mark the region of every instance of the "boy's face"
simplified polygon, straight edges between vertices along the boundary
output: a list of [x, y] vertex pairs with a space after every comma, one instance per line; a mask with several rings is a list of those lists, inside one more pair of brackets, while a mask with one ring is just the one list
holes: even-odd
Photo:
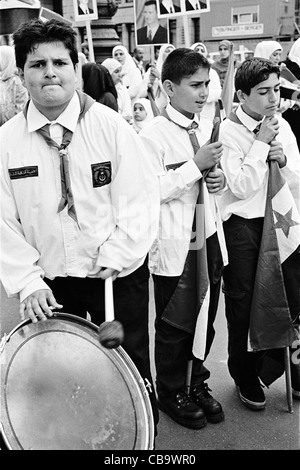
[[76, 71], [72, 62], [69, 51], [67, 50], [62, 42], [57, 42], [53, 43], [45, 43], [37, 45], [33, 52], [28, 54], [23, 71], [25, 83], [31, 98], [38, 110], [48, 118], [52, 120], [59, 116], [71, 99], [75, 91], [76, 77]]
[[171, 105], [178, 111], [192, 120], [194, 113], [200, 113], [208, 97], [209, 73], [208, 69], [199, 66], [199, 69], [192, 75], [181, 80], [180, 84], [176, 84], [167, 80], [165, 81], [170, 83], [166, 85], [165, 89], [170, 99]]
[[277, 109], [279, 103], [280, 97], [280, 83], [277, 74], [273, 73], [269, 75], [267, 80], [261, 82], [257, 85], [251, 89], [249, 96], [243, 93], [239, 89], [238, 95], [242, 104], [242, 107], [245, 112], [252, 117], [257, 120], [261, 120], [263, 116], [273, 116]]

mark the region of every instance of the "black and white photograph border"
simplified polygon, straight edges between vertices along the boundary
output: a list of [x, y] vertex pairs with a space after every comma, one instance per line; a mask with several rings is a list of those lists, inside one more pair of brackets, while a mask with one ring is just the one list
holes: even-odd
[[[167, 29], [167, 41], [163, 43], [160, 43], [146, 44], [142, 42], [139, 42], [137, 33], [138, 29], [142, 28], [145, 24], [143, 20], [143, 16], [142, 12], [145, 4], [147, 0], [133, 0], [134, 19], [135, 41], [137, 46], [148, 47], [154, 46], [158, 46], [164, 44], [168, 44], [170, 39], [170, 33], [169, 28], [168, 21], [166, 17], [160, 18], [158, 14], [159, 25]], [[159, 11], [158, 8], [157, 11]]]
[[87, 14], [79, 14], [78, 9], [80, 4], [80, 0], [73, 0], [73, 5], [74, 21], [77, 22], [82, 22], [88, 20], [97, 20], [98, 18], [97, 4], [97, 0], [88, 0], [87, 6], [91, 11], [92, 9], [91, 13]]
[[200, 15], [204, 13], [210, 12], [210, 0], [199, 0], [202, 4], [205, 3], [206, 7], [199, 10], [187, 10], [186, 7], [186, 0], [173, 0], [173, 3], [179, 6], [180, 6], [181, 11], [180, 12], [172, 13], [166, 13], [162, 14], [161, 15], [159, 6], [161, 2], [161, 0], [156, 0], [157, 4], [158, 18], [171, 18], [183, 16], [188, 15]]

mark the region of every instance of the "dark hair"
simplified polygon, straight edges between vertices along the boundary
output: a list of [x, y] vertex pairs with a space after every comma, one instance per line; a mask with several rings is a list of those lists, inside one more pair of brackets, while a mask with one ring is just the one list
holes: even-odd
[[156, 0], [147, 0], [144, 5], [144, 6], [155, 5], [155, 9], [157, 10], [157, 5]]
[[203, 55], [196, 52], [190, 49], [186, 48], [177, 48], [170, 53], [166, 58], [163, 64], [162, 70], [162, 74], [161, 78], [163, 83], [167, 79], [174, 83], [179, 84], [183, 78], [188, 77], [192, 75], [201, 67], [210, 70], [210, 65], [207, 59]]
[[256, 57], [252, 57], [244, 60], [239, 66], [236, 71], [235, 78], [235, 87], [236, 91], [240, 90], [246, 94], [246, 95], [250, 95], [251, 89], [263, 81], [267, 80], [270, 74], [275, 73], [279, 79], [280, 73], [279, 66], [275, 64], [271, 61], [267, 59]]
[[111, 76], [108, 70], [105, 66], [98, 64], [89, 62], [82, 65], [83, 91], [89, 95], [97, 101], [100, 100], [104, 93], [108, 92], [112, 93], [116, 100], [118, 99], [117, 91]]
[[78, 63], [78, 53], [76, 45], [76, 31], [64, 21], [54, 19], [44, 22], [39, 19], [34, 19], [25, 23], [21, 24], [17, 31], [13, 35], [13, 39], [15, 50], [16, 62], [17, 66], [23, 70], [28, 54], [33, 52], [36, 47], [40, 44], [56, 42], [62, 42], [66, 48], [70, 53], [70, 57], [74, 66]]

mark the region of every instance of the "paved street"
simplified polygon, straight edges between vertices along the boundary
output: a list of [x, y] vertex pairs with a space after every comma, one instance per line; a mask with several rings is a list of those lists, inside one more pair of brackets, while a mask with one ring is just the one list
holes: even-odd
[[[161, 412], [158, 434], [156, 441], [156, 450], [184, 451], [209, 450], [300, 450], [300, 401], [294, 401], [294, 410], [293, 414], [288, 413], [285, 390], [285, 380], [283, 376], [269, 388], [265, 390], [267, 401], [267, 408], [261, 412], [256, 412], [246, 409], [239, 401], [235, 388], [227, 370], [226, 360], [227, 356], [226, 349], [227, 335], [224, 314], [224, 303], [222, 297], [216, 323], [216, 336], [207, 365], [211, 372], [211, 378], [209, 384], [214, 396], [222, 403], [225, 414], [225, 421], [219, 424], [209, 424], [201, 430], [192, 430], [182, 427], [171, 420], [168, 416]], [[19, 322], [18, 313], [18, 303], [14, 300], [8, 300], [2, 289], [1, 294], [1, 336], [9, 331]], [[153, 298], [151, 295], [150, 308], [152, 326], [154, 317]], [[153, 326], [150, 327], [151, 338], [153, 338]], [[153, 354], [153, 342], [150, 348]]]

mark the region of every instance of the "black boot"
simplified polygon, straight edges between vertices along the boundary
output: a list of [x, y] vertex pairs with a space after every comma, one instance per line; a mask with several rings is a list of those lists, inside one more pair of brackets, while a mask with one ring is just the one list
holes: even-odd
[[207, 423], [206, 417], [204, 411], [195, 404], [185, 390], [179, 390], [169, 395], [163, 396], [159, 396], [158, 403], [159, 409], [163, 411], [167, 414], [176, 422], [183, 426], [194, 429], [199, 429], [204, 427]]
[[218, 401], [213, 398], [209, 391], [211, 391], [206, 383], [202, 383], [200, 384], [191, 386], [190, 394], [191, 398], [196, 405], [203, 409], [204, 412], [208, 421], [212, 423], [217, 423], [223, 421], [224, 417], [224, 413], [221, 405]]

